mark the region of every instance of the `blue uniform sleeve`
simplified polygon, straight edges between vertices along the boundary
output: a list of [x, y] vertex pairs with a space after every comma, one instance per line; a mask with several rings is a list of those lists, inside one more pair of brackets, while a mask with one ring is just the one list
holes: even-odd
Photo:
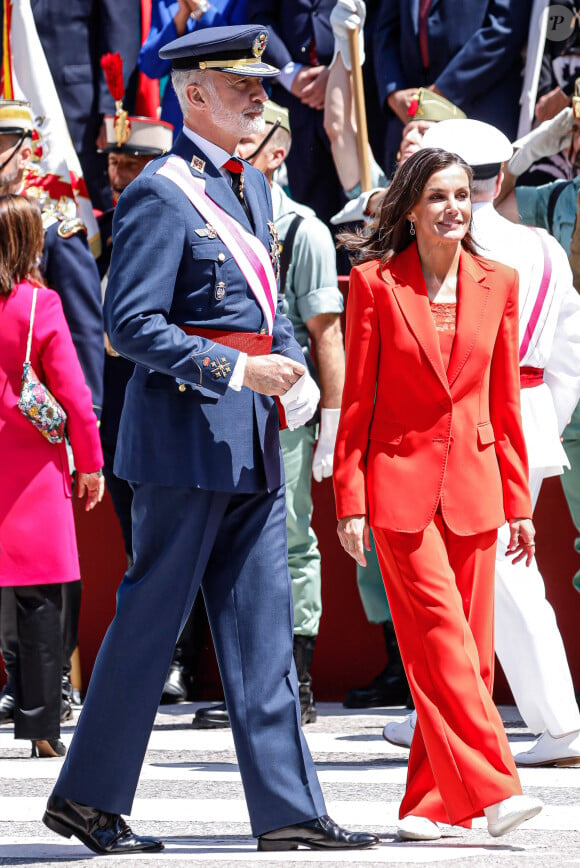
[[168, 74], [171, 68], [171, 61], [159, 59], [158, 50], [164, 45], [178, 37], [173, 20], [178, 8], [177, 2], [168, 3], [164, 0], [159, 0], [153, 4], [150, 29], [148, 36], [139, 53], [139, 67], [148, 77], [153, 79], [160, 78]]
[[513, 65], [515, 55], [521, 50], [527, 36], [530, 14], [530, 0], [490, 0], [483, 25], [475, 32], [458, 53], [454, 55], [441, 74], [437, 77], [435, 84], [446, 98], [461, 106], [467, 97], [471, 101], [497, 85], [501, 87], [501, 79]]
[[82, 231], [66, 238], [58, 234], [58, 224], [52, 224], [45, 233], [45, 247], [43, 265], [43, 274], [47, 285], [55, 290], [61, 299], [65, 315], [86, 381], [92, 394], [95, 411], [99, 417], [102, 405], [104, 352], [100, 280], [97, 266]]
[[[116, 207], [113, 225], [113, 250], [104, 308], [106, 330], [112, 345], [120, 354], [150, 370], [214, 395], [224, 393], [239, 355], [238, 351], [186, 333], [180, 328], [178, 307], [183, 309], [181, 321], [187, 323], [189, 313], [202, 303], [209, 287], [199, 284], [199, 298], [190, 297], [194, 290], [193, 264], [187, 230], [187, 215], [181, 207], [173, 183], [162, 178], [146, 178], [142, 175], [125, 190]], [[177, 285], [181, 296], [175, 297]]]
[[[178, 37], [174, 22], [175, 16], [178, 10], [178, 3], [173, 0], [158, 0], [153, 4], [150, 30], [146, 40], [139, 53], [139, 68], [151, 79], [161, 78], [169, 73], [171, 69], [171, 60], [161, 60], [158, 55], [159, 49]], [[234, 13], [236, 8], [242, 4], [233, 0], [214, 0], [202, 17], [199, 21], [189, 18], [186, 25], [186, 33], [190, 33], [196, 30], [233, 23], [237, 23]]]
[[400, 56], [400, 5], [399, 0], [382, 0], [377, 15], [373, 44], [373, 53], [375, 69], [375, 76], [381, 105], [383, 105], [390, 93], [414, 84], [407, 83], [402, 68]]

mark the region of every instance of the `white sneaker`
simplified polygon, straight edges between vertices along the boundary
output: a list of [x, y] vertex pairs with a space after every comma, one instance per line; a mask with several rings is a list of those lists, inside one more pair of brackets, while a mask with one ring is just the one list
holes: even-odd
[[536, 741], [529, 750], [516, 754], [514, 758], [517, 765], [521, 766], [536, 767], [546, 766], [567, 767], [580, 766], [580, 732], [576, 731], [557, 737], [553, 736], [546, 730]]
[[406, 748], [410, 748], [416, 723], [417, 716], [415, 711], [414, 711], [401, 722], [392, 722], [385, 725], [382, 735], [384, 739], [392, 744]]
[[485, 808], [484, 813], [487, 820], [489, 834], [494, 837], [499, 837], [513, 830], [526, 821], [539, 814], [543, 807], [543, 803], [539, 799], [521, 795], [515, 795]]
[[402, 840], [413, 841], [419, 841], [436, 840], [441, 838], [441, 830], [437, 824], [427, 818], [413, 815], [409, 815], [400, 820], [397, 830], [397, 834]]

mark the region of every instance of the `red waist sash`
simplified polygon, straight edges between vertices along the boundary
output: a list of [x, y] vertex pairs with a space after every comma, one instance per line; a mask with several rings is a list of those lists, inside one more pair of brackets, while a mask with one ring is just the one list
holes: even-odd
[[[270, 354], [273, 335], [243, 332], [232, 332], [181, 325], [180, 327], [186, 334], [208, 339], [245, 353], [250, 356], [265, 355]], [[273, 396], [278, 408], [280, 419], [280, 431], [287, 427], [284, 408], [280, 401], [278, 396]]]
[[527, 366], [520, 366], [520, 386], [522, 389], [535, 387], [540, 385], [544, 382], [543, 377], [544, 369]]
[[271, 350], [272, 340], [272, 336], [267, 334], [263, 334], [243, 332], [237, 332], [207, 329], [184, 325], [180, 325], [180, 327], [186, 334], [203, 338], [216, 342], [245, 353], [250, 356], [265, 355], [269, 354]]

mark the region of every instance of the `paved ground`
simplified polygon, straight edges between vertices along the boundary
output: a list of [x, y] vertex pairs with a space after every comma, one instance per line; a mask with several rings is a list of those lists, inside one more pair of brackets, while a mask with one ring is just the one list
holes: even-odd
[[[403, 709], [375, 709], [363, 713], [349, 712], [336, 704], [319, 704], [319, 722], [305, 728], [332, 818], [343, 824], [380, 833], [382, 844], [376, 850], [330, 854], [301, 850], [293, 853], [257, 854], [255, 841], [251, 836], [230, 732], [196, 732], [189, 727], [196, 704], [168, 706], [158, 715], [148, 750], [131, 820], [134, 831], [162, 836], [167, 847], [155, 857], [122, 857], [121, 868], [136, 866], [227, 868], [277, 868], [282, 865], [322, 863], [332, 866], [434, 865], [438, 868], [463, 868], [529, 866], [536, 868], [558, 868], [580, 864], [580, 769], [528, 769], [521, 774], [524, 790], [545, 800], [545, 810], [522, 828], [499, 840], [488, 837], [483, 820], [471, 831], [450, 829], [440, 841], [429, 844], [398, 843], [395, 836], [398, 806], [403, 790], [406, 771], [406, 751], [384, 743], [380, 733], [385, 722], [402, 717]], [[0, 726], [0, 865], [86, 866], [113, 862], [111, 857], [91, 857], [85, 846], [53, 835], [39, 820], [62, 760], [29, 760], [29, 744], [13, 740], [11, 726]], [[532, 739], [513, 708], [501, 709], [513, 750], [523, 750]], [[64, 726], [63, 741], [68, 744], [75, 724]]]

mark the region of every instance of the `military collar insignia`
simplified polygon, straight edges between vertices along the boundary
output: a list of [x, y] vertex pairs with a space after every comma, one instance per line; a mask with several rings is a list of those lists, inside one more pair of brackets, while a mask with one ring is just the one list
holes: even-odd
[[194, 155], [191, 160], [190, 164], [192, 169], [193, 169], [200, 173], [204, 173], [205, 169], [206, 162], [198, 156]]

